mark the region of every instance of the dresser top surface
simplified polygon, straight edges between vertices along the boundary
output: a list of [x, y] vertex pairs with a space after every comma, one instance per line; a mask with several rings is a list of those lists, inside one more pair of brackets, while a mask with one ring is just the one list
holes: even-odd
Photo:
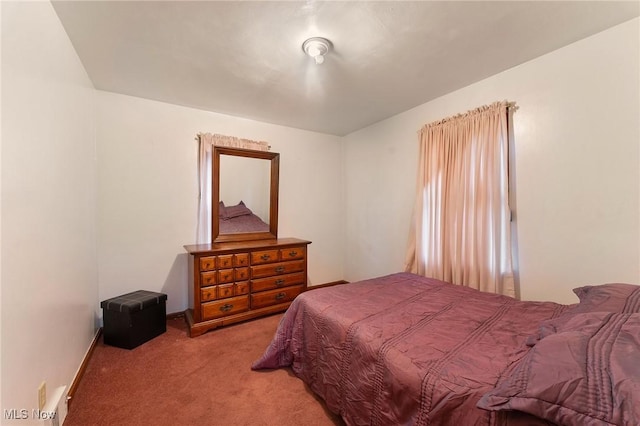
[[311, 243], [310, 241], [293, 238], [280, 238], [276, 239], [270, 239], [232, 242], [185, 245], [184, 248], [190, 254], [214, 253], [219, 251], [238, 250], [266, 249], [290, 246], [293, 245], [306, 245]]

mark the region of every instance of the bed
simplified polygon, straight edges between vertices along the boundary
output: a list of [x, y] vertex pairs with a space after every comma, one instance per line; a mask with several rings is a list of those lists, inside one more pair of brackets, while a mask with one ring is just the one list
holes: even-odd
[[[399, 273], [360, 282], [308, 291], [298, 296], [283, 317], [272, 341], [261, 358], [252, 365], [253, 370], [288, 367], [325, 401], [328, 408], [341, 416], [348, 425], [476, 425], [609, 424], [640, 425], [640, 363], [640, 287], [630, 285], [586, 286], [575, 290], [580, 298], [579, 305], [563, 305], [550, 302], [525, 302], [407, 273]], [[599, 376], [595, 382], [590, 374]]]
[[251, 232], [269, 232], [270, 228], [269, 225], [256, 215], [241, 200], [237, 205], [229, 206], [225, 206], [224, 202], [220, 201], [219, 214], [219, 234], [231, 234]]

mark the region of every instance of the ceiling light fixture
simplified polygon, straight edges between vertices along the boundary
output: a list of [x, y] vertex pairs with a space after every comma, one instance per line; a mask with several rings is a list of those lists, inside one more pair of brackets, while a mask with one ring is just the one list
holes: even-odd
[[324, 57], [329, 51], [332, 45], [329, 40], [321, 37], [313, 37], [304, 41], [302, 48], [305, 53], [314, 59], [316, 64], [322, 64], [324, 61]]

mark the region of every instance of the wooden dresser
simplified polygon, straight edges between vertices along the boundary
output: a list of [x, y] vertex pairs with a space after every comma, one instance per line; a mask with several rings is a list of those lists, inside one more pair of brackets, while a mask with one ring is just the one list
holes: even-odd
[[296, 296], [307, 289], [307, 246], [311, 242], [292, 238], [277, 239], [192, 245], [184, 246], [189, 255], [189, 290], [190, 308], [186, 313], [190, 336], [194, 337], [214, 328], [286, 310]]

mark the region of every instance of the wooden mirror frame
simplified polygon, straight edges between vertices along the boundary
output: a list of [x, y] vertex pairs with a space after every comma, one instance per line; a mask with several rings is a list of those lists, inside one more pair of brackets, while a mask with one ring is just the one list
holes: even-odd
[[[269, 239], [277, 239], [278, 219], [279, 175], [279, 153], [245, 149], [214, 146], [213, 156], [212, 185], [212, 212], [211, 216], [212, 228], [212, 243]], [[220, 234], [219, 223], [220, 181], [220, 155], [226, 155], [267, 160], [270, 161], [270, 199], [269, 232], [252, 232], [229, 234]]]

